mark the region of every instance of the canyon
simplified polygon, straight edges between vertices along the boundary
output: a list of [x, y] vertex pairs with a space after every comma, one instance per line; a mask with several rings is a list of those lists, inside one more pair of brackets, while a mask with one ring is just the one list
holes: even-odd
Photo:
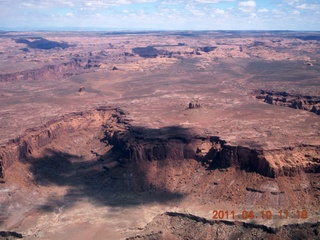
[[[54, 212], [61, 208], [70, 208], [74, 203], [69, 199], [86, 197], [99, 204], [120, 204], [106, 198], [111, 195], [125, 193], [133, 196], [129, 204], [135, 205], [142, 201], [138, 196], [146, 194], [161, 194], [165, 201], [176, 201], [187, 198], [186, 202], [205, 204], [218, 201], [231, 201], [244, 209], [249, 209], [254, 201], [255, 207], [262, 206], [269, 209], [286, 208], [293, 205], [298, 209], [309, 209], [309, 219], [318, 219], [312, 213], [312, 209], [317, 208], [320, 188], [318, 176], [313, 174], [319, 172], [319, 158], [313, 157], [320, 155], [320, 146], [304, 146], [271, 150], [266, 150], [236, 146], [231, 146], [225, 141], [216, 136], [197, 136], [189, 129], [176, 126], [153, 129], [131, 125], [123, 110], [109, 107], [101, 107], [91, 111], [70, 114], [49, 122], [43, 126], [27, 130], [25, 134], [1, 147], [0, 154], [2, 179], [8, 179], [10, 184], [15, 183], [37, 192], [37, 201], [30, 202], [23, 213], [28, 220], [34, 207], [47, 212]], [[23, 210], [14, 206], [15, 201], [21, 201], [22, 196], [18, 196], [15, 189], [4, 193], [10, 195], [10, 200], [2, 202], [2, 218], [9, 218], [14, 211], [20, 212]], [[239, 236], [250, 236], [252, 229], [267, 225], [261, 222], [244, 225], [248, 230], [233, 229], [234, 233], [226, 229], [224, 233], [220, 233], [220, 238]], [[272, 224], [261, 229], [260, 236], [272, 235], [284, 227]], [[167, 233], [156, 234], [156, 239], [167, 239], [166, 234], [173, 234], [177, 239], [184, 238], [193, 231], [185, 229], [183, 236], [172, 230]], [[303, 235], [316, 237], [319, 231], [320, 225], [315, 222], [309, 233], [304, 230], [291, 230]], [[56, 190], [50, 190], [50, 195], [55, 194], [49, 197], [42, 193], [53, 184], [66, 188], [62, 193]], [[10, 219], [11, 227], [27, 224], [20, 219]], [[164, 223], [168, 220], [162, 220], [162, 216], [175, 219], [175, 214], [159, 215], [160, 220], [152, 220]], [[207, 220], [207, 224], [215, 226], [219, 224], [229, 226], [228, 222], [211, 222]], [[207, 238], [213, 237], [205, 226], [201, 226]], [[299, 158], [299, 164], [287, 162], [293, 158]], [[225, 186], [237, 178], [237, 183], [229, 186], [227, 192]], [[152, 229], [160, 229], [158, 222]], [[144, 231], [149, 232], [149, 223]], [[298, 225], [292, 225], [291, 229], [296, 229]], [[32, 232], [28, 236], [38, 236]], [[181, 218], [189, 221], [186, 215]], [[17, 177], [16, 171], [23, 175]], [[148, 234], [143, 239], [151, 238]], [[7, 213], [4, 209], [12, 209]], [[199, 214], [205, 214], [202, 209]], [[300, 185], [303, 178], [304, 185]], [[218, 227], [218, 232], [223, 231]]]
[[[320, 170], [320, 126], [318, 110], [320, 91], [319, 87], [317, 39], [303, 39], [309, 35], [290, 33], [267, 33], [235, 32], [230, 35], [222, 32], [166, 33], [151, 32], [134, 35], [90, 33], [82, 36], [77, 33], [42, 33], [5, 34], [0, 38], [8, 47], [1, 50], [0, 60], [3, 67], [10, 61], [15, 61], [11, 69], [4, 69], [0, 75], [0, 210], [0, 238], [55, 239], [233, 239], [239, 238], [256, 239], [315, 239], [319, 238]], [[32, 41], [48, 43], [52, 48], [29, 48], [29, 52], [17, 50]], [[213, 219], [215, 211], [234, 212], [234, 217]], [[271, 218], [261, 217], [261, 211], [273, 213]], [[244, 212], [251, 212], [255, 217], [244, 218]], [[279, 216], [280, 211], [288, 211], [288, 217]], [[9, 57], [16, 51], [20, 51], [13, 60]], [[40, 60], [32, 65], [28, 65], [33, 58]], [[145, 40], [142, 47], [137, 38]], [[14, 41], [19, 38], [29, 41]]]

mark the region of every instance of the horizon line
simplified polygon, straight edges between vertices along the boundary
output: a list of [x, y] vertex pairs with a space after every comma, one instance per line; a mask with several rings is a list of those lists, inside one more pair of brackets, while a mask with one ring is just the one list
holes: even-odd
[[142, 29], [112, 29], [114, 30], [108, 29], [105, 30], [101, 29], [90, 29], [92, 30], [86, 29], [32, 29], [17, 30], [9, 29], [0, 29], [0, 32], [134, 32], [167, 32], [187, 32], [185, 31], [192, 32], [216, 32], [214, 31], [221, 32], [320, 32], [320, 30], [279, 30], [275, 29], [271, 30], [257, 29], [253, 30], [247, 29], [248, 30], [224, 29], [217, 29], [213, 30], [203, 29], [204, 30], [182, 29], [173, 30], [167, 29], [146, 29], [148, 30]]

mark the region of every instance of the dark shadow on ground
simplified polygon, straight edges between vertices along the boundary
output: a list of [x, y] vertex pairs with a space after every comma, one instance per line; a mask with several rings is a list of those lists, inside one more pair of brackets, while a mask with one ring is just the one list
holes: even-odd
[[40, 208], [46, 211], [54, 211], [58, 206], [71, 207], [77, 199], [85, 198], [89, 198], [92, 203], [97, 205], [118, 206], [124, 206], [128, 207], [150, 202], [166, 202], [180, 200], [184, 195], [177, 192], [169, 192], [164, 189], [145, 188], [149, 183], [145, 183], [138, 190], [137, 183], [147, 181], [141, 171], [138, 173], [131, 169], [134, 167], [131, 164], [127, 165], [121, 165], [109, 170], [104, 166], [104, 162], [100, 159], [96, 159], [91, 161], [84, 161], [81, 157], [60, 152], [49, 150], [44, 157], [35, 159], [30, 159], [32, 165], [30, 169], [32, 171], [36, 184], [48, 186], [68, 186], [69, 190], [63, 198], [54, 198], [48, 199], [47, 203]]
[[[54, 150], [48, 148], [40, 159], [29, 157], [30, 169], [36, 184], [46, 186], [68, 186], [68, 191], [64, 196], [58, 198], [52, 197], [40, 208], [45, 211], [53, 211], [60, 207], [70, 207], [79, 199], [89, 199], [93, 204], [101, 206], [130, 207], [155, 202], [163, 203], [179, 201], [187, 195], [181, 192], [168, 190], [173, 182], [169, 173], [185, 166], [184, 161], [192, 159], [202, 163], [203, 169], [211, 171], [218, 169], [222, 171], [233, 166], [248, 172], [256, 172], [263, 175], [268, 176], [268, 166], [264, 167], [259, 165], [260, 162], [264, 163], [263, 158], [259, 158], [261, 150], [253, 149], [246, 147], [226, 145], [225, 141], [216, 136], [208, 137], [198, 136], [189, 129], [178, 126], [171, 126], [155, 129], [138, 126], [130, 126], [124, 130], [116, 131], [107, 128], [105, 135], [99, 141], [106, 143], [106, 148], [113, 147], [102, 156], [91, 150], [96, 155], [89, 160], [80, 156]], [[212, 147], [206, 155], [199, 155], [195, 146], [195, 141], [206, 141], [211, 144], [220, 145], [221, 149]], [[150, 173], [159, 175], [150, 177]], [[250, 145], [256, 144], [251, 141]], [[87, 146], [76, 146], [82, 148]]]
[[23, 238], [23, 235], [19, 233], [11, 231], [0, 231], [0, 240], [3, 239], [9, 240], [10, 239], [14, 239], [18, 238], [19, 239]]
[[[175, 161], [174, 156], [181, 146], [190, 141], [191, 135], [189, 129], [182, 128], [178, 126], [172, 126], [159, 129], [150, 129], [142, 127], [133, 127], [128, 131], [118, 136], [116, 140], [106, 137], [102, 139], [106, 144], [113, 145], [113, 148], [103, 156], [98, 155], [94, 158], [90, 160], [86, 160], [81, 156], [71, 154], [50, 149], [46, 149], [45, 154], [40, 158], [29, 157], [30, 169], [36, 184], [44, 186], [65, 186], [69, 187], [67, 193], [62, 197], [57, 198], [53, 197], [48, 199], [47, 203], [39, 208], [44, 211], [54, 211], [60, 207], [71, 207], [79, 199], [87, 199], [94, 204], [100, 206], [127, 207], [133, 207], [142, 204], [157, 202], [162, 203], [178, 201], [185, 197], [183, 193], [170, 191], [165, 188], [160, 188], [151, 183], [146, 176], [146, 164], [156, 160], [158, 168], [165, 168], [170, 160]], [[138, 158], [133, 158], [132, 153], [137, 149], [141, 148], [140, 144], [144, 144], [144, 149], [142, 149]], [[148, 156], [149, 150], [154, 152], [150, 153], [152, 157]], [[176, 144], [179, 144], [177, 149], [173, 149]]]

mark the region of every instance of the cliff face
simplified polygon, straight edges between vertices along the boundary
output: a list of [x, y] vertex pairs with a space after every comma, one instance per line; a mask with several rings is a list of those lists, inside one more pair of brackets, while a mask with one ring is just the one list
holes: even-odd
[[[40, 155], [43, 149], [50, 145], [53, 141], [62, 138], [61, 142], [68, 142], [67, 136], [75, 132], [87, 131], [91, 130], [104, 133], [104, 138], [100, 141], [105, 141], [107, 145], [112, 146], [112, 151], [121, 157], [122, 163], [133, 163], [138, 165], [144, 162], [191, 159], [195, 160], [210, 170], [219, 169], [226, 169], [231, 167], [249, 172], [254, 172], [267, 177], [274, 178], [282, 176], [297, 176], [304, 172], [320, 173], [320, 146], [297, 146], [289, 148], [283, 148], [267, 150], [230, 145], [225, 141], [216, 136], [200, 136], [194, 135], [190, 129], [185, 129], [178, 126], [165, 127], [160, 129], [150, 129], [141, 127], [131, 126], [124, 113], [120, 109], [104, 108], [91, 111], [80, 113], [74, 113], [53, 121], [49, 122], [44, 126], [37, 128], [27, 130], [24, 135], [12, 140], [0, 148], [0, 176], [3, 177], [6, 169], [16, 161]], [[83, 132], [83, 138], [92, 136], [85, 132]]]
[[260, 100], [269, 104], [287, 107], [309, 111], [314, 113], [318, 115], [320, 115], [320, 97], [316, 96], [306, 96], [300, 95], [290, 94], [286, 92], [271, 91], [263, 90], [257, 90], [254, 94], [258, 100]]
[[228, 144], [223, 140], [216, 136], [207, 137], [199, 136], [192, 136], [188, 129], [182, 129], [178, 127], [170, 127], [159, 130], [152, 130], [130, 127], [128, 132], [114, 132], [113, 129], [106, 128], [106, 137], [111, 145], [115, 146], [117, 150], [123, 153], [123, 158], [137, 163], [144, 161], [152, 161], [157, 160], [162, 161], [166, 159], [194, 159], [202, 163], [208, 169], [217, 169], [233, 167], [250, 172], [255, 172], [264, 176], [274, 178], [282, 176], [297, 176], [301, 173], [306, 172], [316, 173], [320, 172], [320, 146], [299, 146], [295, 147], [269, 150], [258, 149], [239, 146], [233, 146]]
[[[70, 114], [49, 122], [43, 126], [27, 130], [23, 135], [0, 147], [0, 166], [2, 182], [6, 179], [8, 185], [12, 184], [39, 191], [51, 189], [67, 188], [68, 192], [63, 197], [68, 205], [69, 197], [90, 199], [97, 204], [110, 205], [110, 196], [121, 196], [125, 193], [135, 197], [145, 194], [147, 196], [160, 196], [169, 201], [185, 199], [194, 205], [200, 204], [208, 206], [218, 202], [231, 203], [235, 206], [251, 206], [276, 209], [318, 209], [320, 188], [319, 180], [320, 152], [319, 146], [299, 146], [267, 150], [231, 145], [217, 136], [198, 136], [190, 129], [173, 126], [156, 129], [135, 126], [121, 109], [105, 107], [89, 111]], [[8, 205], [13, 201], [6, 195]], [[151, 201], [158, 201], [158, 197], [154, 197]], [[52, 204], [48, 195], [48, 205]], [[13, 212], [8, 210], [7, 217]]]
[[80, 62], [76, 59], [72, 60], [72, 61], [56, 65], [47, 65], [42, 67], [38, 69], [34, 69], [17, 72], [13, 73], [5, 74], [0, 74], [0, 82], [23, 81], [45, 79], [56, 79], [64, 77], [73, 75], [74, 74], [79, 73], [84, 71], [84, 67], [82, 67]]
[[[70, 114], [49, 122], [45, 125], [37, 128], [29, 129], [25, 132], [25, 134], [10, 141], [5, 145], [0, 147], [0, 175], [3, 179], [5, 170], [11, 166], [16, 161], [24, 161], [30, 158], [39, 156], [46, 147], [55, 141], [60, 141], [61, 143], [71, 141], [68, 136], [75, 132], [84, 131], [95, 131], [97, 132], [102, 131], [104, 122], [114, 114], [123, 114], [120, 110], [109, 108], [101, 108], [93, 111], [74, 113]], [[84, 134], [83, 138], [89, 137]]]

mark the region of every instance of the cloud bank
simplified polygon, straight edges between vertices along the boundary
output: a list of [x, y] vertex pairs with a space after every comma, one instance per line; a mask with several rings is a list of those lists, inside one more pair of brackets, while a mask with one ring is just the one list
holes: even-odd
[[320, 30], [320, 2], [315, 0], [280, 0], [276, 1], [252, 0], [245, 1], [233, 0], [14, 0], [0, 0], [0, 30], [50, 30], [54, 29], [77, 30], [102, 30], [125, 29], [133, 30], [137, 29], [152, 30], [182, 30], [186, 29], [195, 30]]

